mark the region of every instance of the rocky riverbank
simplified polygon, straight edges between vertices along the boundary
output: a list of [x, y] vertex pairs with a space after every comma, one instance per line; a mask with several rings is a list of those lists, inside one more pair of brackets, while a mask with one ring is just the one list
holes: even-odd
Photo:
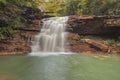
[[[22, 14], [21, 12], [21, 16], [26, 19], [26, 22], [24, 26], [22, 26], [14, 27], [13, 30], [14, 32], [11, 34], [5, 35], [6, 38], [5, 39], [1, 39], [0, 42], [0, 55], [13, 55], [26, 54], [31, 52], [31, 41], [32, 41], [34, 36], [41, 31], [40, 30], [41, 19], [44, 18], [44, 17], [39, 9], [35, 8], [28, 7], [24, 7], [22, 8], [23, 12]], [[5, 22], [0, 24], [1, 25], [8, 23], [6, 22], [8, 21], [3, 21]], [[2, 19], [0, 16], [0, 20]]]
[[[67, 29], [70, 33], [68, 37], [68, 38], [70, 45], [70, 50], [73, 52], [81, 53], [81, 52], [98, 53], [105, 53], [116, 54], [120, 54], [120, 38], [119, 40], [120, 34], [120, 17], [119, 15], [117, 16], [70, 16], [68, 23], [69, 24], [68, 29]], [[100, 39], [101, 41], [98, 40]], [[107, 43], [109, 44], [104, 44]]]
[[[81, 53], [81, 52], [90, 53], [103, 53], [120, 54], [120, 39], [119, 41], [120, 33], [120, 16], [70, 16], [68, 21], [68, 25], [66, 30], [69, 32], [68, 36], [68, 40], [69, 44], [68, 46], [72, 52]], [[37, 18], [36, 16], [30, 16], [35, 14], [34, 13], [33, 11], [32, 14], [24, 14], [28, 16], [25, 17], [28, 18], [30, 23], [32, 23], [32, 26], [29, 27], [29, 25], [25, 27], [18, 27], [14, 29], [19, 31], [20, 32], [13, 33], [12, 36], [6, 39], [0, 40], [0, 55], [12, 55], [27, 54], [31, 52], [31, 47], [30, 47], [32, 43], [30, 42], [34, 40], [34, 36], [40, 32], [41, 24], [42, 26], [42, 20], [40, 19], [44, 18], [43, 16], [41, 17], [41, 15], [37, 15]], [[103, 38], [105, 37], [106, 38], [104, 39], [109, 38], [110, 40], [113, 39], [118, 43], [113, 45], [106, 44], [95, 39], [93, 37], [97, 37], [95, 36], [100, 37], [104, 40]], [[39, 19], [38, 16], [39, 16], [40, 16]], [[88, 36], [90, 37], [85, 37]], [[36, 12], [35, 13], [36, 15]], [[91, 37], [92, 36], [92, 39]]]
[[17, 55], [22, 54], [26, 54], [31, 52], [31, 47], [30, 47], [32, 43], [31, 42], [33, 39], [34, 41], [34, 36], [38, 33], [40, 32], [40, 27], [36, 26], [37, 27], [25, 28], [26, 27], [19, 28], [15, 28], [20, 31], [15, 33], [12, 35], [12, 37], [6, 39], [0, 40], [0, 55], [9, 55], [16, 54]]

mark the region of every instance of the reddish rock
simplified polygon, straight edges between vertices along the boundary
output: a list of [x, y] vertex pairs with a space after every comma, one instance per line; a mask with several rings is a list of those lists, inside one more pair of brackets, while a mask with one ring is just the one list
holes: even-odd
[[[87, 39], [83, 41], [82, 39], [81, 41], [81, 36], [79, 35], [88, 35], [90, 36], [95, 35], [102, 36], [113, 37], [117, 38], [120, 34], [120, 16], [70, 16], [68, 22], [69, 25], [67, 27], [67, 31], [71, 32], [69, 34], [68, 40], [71, 51], [76, 52], [90, 52], [94, 53], [97, 52], [110, 53], [114, 52], [112, 53], [119, 53], [119, 51], [120, 51], [118, 47], [114, 47], [114, 49], [112, 46], [108, 46], [102, 43], [96, 42], [95, 40]], [[111, 47], [113, 48], [110, 48]]]
[[32, 45], [31, 41], [33, 40], [35, 35], [39, 33], [40, 29], [39, 27], [40, 26], [34, 28], [34, 29], [30, 27], [31, 28], [27, 28], [21, 27], [23, 28], [18, 28], [16, 29], [20, 31], [21, 32], [17, 32], [12, 35], [13, 37], [3, 40], [0, 40], [0, 55], [19, 55], [26, 54], [31, 52], [31, 47], [30, 46]]
[[103, 52], [108, 52], [109, 48], [110, 47], [102, 43], [94, 41], [95, 40], [88, 39], [84, 39], [87, 44], [88, 42], [88, 44], [93, 46], [93, 47], [97, 48]]
[[120, 54], [120, 46], [113, 46], [115, 47], [110, 47], [109, 52], [109, 53], [114, 54]]
[[99, 52], [95, 49], [90, 47], [86, 44], [82, 44], [78, 45], [75, 45], [70, 47], [72, 52], [76, 52], [78, 53], [85, 52], [95, 53]]
[[69, 33], [68, 35], [68, 39], [69, 45], [68, 45], [70, 49], [70, 51], [79, 53], [84, 52], [89, 52], [94, 53], [99, 52], [101, 51], [97, 49], [93, 47], [92, 47], [84, 41], [82, 41], [81, 37], [79, 37], [81, 36], [76, 33]]

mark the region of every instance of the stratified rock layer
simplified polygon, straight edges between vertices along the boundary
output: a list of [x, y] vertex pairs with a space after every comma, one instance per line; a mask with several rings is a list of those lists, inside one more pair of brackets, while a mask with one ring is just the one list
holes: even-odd
[[120, 35], [120, 16], [70, 16], [68, 23], [69, 25], [68, 29], [69, 31], [84, 35], [109, 35], [107, 36], [112, 35]]
[[68, 40], [70, 44], [69, 43], [70, 49], [73, 52], [81, 53], [82, 52], [99, 53], [97, 52], [108, 53], [118, 53], [116, 54], [120, 53], [120, 47], [116, 46], [110, 46], [100, 42], [96, 41], [93, 39], [86, 38], [82, 39], [82, 37], [87, 35], [91, 36], [95, 35], [100, 36], [112, 37], [117, 38], [120, 36], [120, 16], [119, 15], [115, 16], [70, 16], [69, 20], [68, 21], [68, 25], [69, 25], [66, 30], [70, 32], [70, 34], [68, 36]]
[[5, 39], [0, 41], [0, 55], [13, 55], [26, 54], [31, 52], [31, 47], [32, 43], [31, 42], [34, 38], [35, 35], [39, 32], [40, 32], [40, 28], [36, 27], [37, 28], [33, 27], [35, 28], [18, 28], [19, 30], [19, 32], [17, 32], [12, 35], [14, 37], [8, 38], [10, 39]]
[[[69, 32], [68, 37], [68, 39], [69, 45], [67, 45], [70, 50], [70, 51], [79, 53], [84, 52], [99, 53], [97, 52], [110, 53], [120, 53], [120, 47], [119, 45], [113, 46], [109, 46], [105, 44], [101, 43], [91, 39], [82, 39], [82, 36], [80, 35], [103, 35], [119, 37], [120, 35], [120, 16], [86, 16], [70, 16], [68, 22], [68, 26], [66, 30]], [[41, 28], [40, 25], [42, 25], [42, 22], [40, 16], [38, 19], [26, 16], [28, 17], [25, 17], [29, 19], [30, 23], [33, 23], [33, 26], [31, 27], [28, 26], [24, 27], [18, 27], [14, 29], [20, 31], [13, 34], [8, 38], [4, 40], [0, 40], [0, 55], [11, 55], [16, 54], [14, 55], [22, 54], [26, 54], [31, 52], [31, 48], [30, 46], [32, 45], [31, 41], [34, 40], [34, 36], [39, 33]], [[35, 14], [30, 14], [33, 15]], [[25, 13], [24, 15], [26, 15]]]

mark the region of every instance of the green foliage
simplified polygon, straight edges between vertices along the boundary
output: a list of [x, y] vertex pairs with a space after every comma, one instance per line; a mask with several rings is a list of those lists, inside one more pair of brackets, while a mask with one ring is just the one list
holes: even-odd
[[80, 15], [107, 15], [116, 14], [120, 14], [120, 0], [48, 0], [48, 2], [45, 2], [45, 0], [41, 0], [38, 2], [42, 1], [40, 2], [44, 2], [42, 3], [41, 4], [44, 12], [55, 12], [57, 16], [58, 15], [77, 15], [75, 14]]
[[105, 41], [103, 41], [104, 43], [109, 45], [112, 46], [117, 44], [118, 42], [112, 39], [111, 40], [109, 39]]
[[17, 5], [23, 6], [27, 6], [37, 8], [39, 5], [40, 4], [36, 2], [39, 0], [14, 0], [18, 2], [15, 2], [19, 4]]
[[113, 14], [111, 15], [116, 14], [120, 14], [120, 0], [65, 0], [64, 5], [65, 3], [63, 10], [64, 14], [63, 12], [63, 15], [76, 15], [74, 14], [81, 15], [109, 15]]
[[42, 7], [43, 12], [48, 12], [52, 13], [52, 16], [60, 16], [63, 10], [63, 6], [65, 6], [63, 4], [64, 0], [50, 0], [47, 2], [44, 1], [46, 0], [43, 0], [41, 5]]
[[35, 1], [37, 0], [0, 0], [0, 39], [4, 39], [6, 37], [6, 33], [7, 35], [17, 31], [13, 30], [15, 27], [19, 27], [23, 26], [26, 22], [25, 18], [20, 14], [24, 13], [24, 10], [22, 9], [23, 5], [25, 7], [33, 7], [33, 8], [38, 6], [38, 5]]
[[77, 10], [78, 0], [66, 0], [66, 2], [65, 11], [64, 11], [66, 15], [71, 15], [75, 14]]
[[113, 46], [119, 43], [119, 41], [117, 41], [114, 39], [107, 39], [97, 38], [96, 41], [103, 43], [110, 46]]
[[0, 39], [5, 39], [5, 38], [10, 36], [12, 33], [17, 32], [19, 32], [17, 30], [13, 30], [12, 26], [8, 26], [10, 27], [6, 27], [0, 28]]
[[7, 3], [6, 0], [0, 0], [0, 4], [6, 4]]

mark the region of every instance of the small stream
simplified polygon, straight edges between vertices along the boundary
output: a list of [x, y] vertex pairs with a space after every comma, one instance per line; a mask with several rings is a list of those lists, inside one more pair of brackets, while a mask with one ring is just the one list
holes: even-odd
[[34, 56], [14, 56], [4, 57], [0, 57], [0, 80], [120, 80], [120, 57], [114, 56], [104, 56], [106, 57], [93, 56], [78, 54], [73, 54], [65, 55], [67, 54], [63, 54], [59, 55], [53, 55], [44, 57]]

